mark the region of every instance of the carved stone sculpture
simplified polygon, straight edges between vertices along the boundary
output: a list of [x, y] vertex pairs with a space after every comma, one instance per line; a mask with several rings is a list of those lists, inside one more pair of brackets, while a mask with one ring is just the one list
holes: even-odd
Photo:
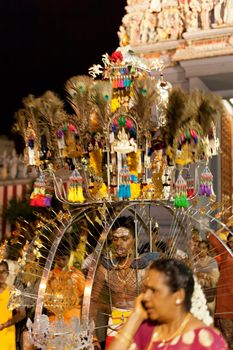
[[226, 0], [226, 2], [224, 10], [224, 23], [227, 24], [233, 24], [233, 0]]
[[223, 18], [222, 13], [223, 13], [222, 9], [223, 11], [223, 6], [225, 2], [225, 0], [214, 0], [214, 23], [217, 25], [221, 25], [223, 22]]
[[161, 10], [161, 1], [159, 0], [151, 0], [149, 9], [154, 12], [160, 12]]
[[205, 30], [210, 28], [210, 12], [213, 8], [213, 0], [202, 0], [201, 3], [201, 16], [200, 14], [201, 22], [201, 28]]
[[156, 29], [155, 31], [156, 23], [156, 15], [150, 12], [151, 11], [146, 11], [144, 16], [142, 19], [140, 26], [140, 41], [143, 43], [147, 43], [155, 41], [156, 35]]

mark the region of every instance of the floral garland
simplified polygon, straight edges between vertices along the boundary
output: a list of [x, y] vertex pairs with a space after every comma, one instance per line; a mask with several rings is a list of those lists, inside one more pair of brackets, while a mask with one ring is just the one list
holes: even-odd
[[213, 319], [210, 314], [208, 308], [206, 298], [203, 291], [201, 286], [196, 277], [195, 275], [194, 277], [194, 290], [191, 301], [191, 308], [190, 312], [197, 318], [202, 321], [208, 326], [212, 325], [213, 323]]

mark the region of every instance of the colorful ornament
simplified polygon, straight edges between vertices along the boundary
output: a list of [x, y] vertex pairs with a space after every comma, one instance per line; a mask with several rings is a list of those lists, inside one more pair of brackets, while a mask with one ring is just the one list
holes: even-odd
[[131, 176], [127, 165], [124, 165], [119, 174], [119, 181], [118, 198], [121, 200], [128, 199], [131, 197], [130, 182]]
[[174, 206], [178, 208], [179, 207], [187, 208], [189, 204], [188, 202], [187, 193], [187, 183], [180, 173], [177, 179], [175, 185], [175, 193], [174, 202]]
[[191, 176], [192, 175], [188, 172], [186, 176], [187, 188], [187, 193], [188, 199], [192, 199], [194, 197], [195, 191], [195, 179]]
[[82, 184], [83, 180], [77, 168], [72, 173], [69, 180], [68, 190], [68, 194], [67, 198], [69, 202], [79, 203], [83, 203], [85, 200], [85, 196], [84, 198]]
[[213, 176], [211, 172], [208, 167], [209, 166], [206, 166], [201, 174], [200, 178], [200, 182], [199, 195], [202, 196], [210, 197], [211, 196], [214, 194], [213, 191]]
[[49, 183], [45, 178], [45, 176], [42, 172], [39, 177], [36, 180], [34, 184], [34, 188], [32, 193], [30, 197], [30, 206], [46, 207], [50, 207], [51, 205], [53, 189], [53, 186], [49, 184]]

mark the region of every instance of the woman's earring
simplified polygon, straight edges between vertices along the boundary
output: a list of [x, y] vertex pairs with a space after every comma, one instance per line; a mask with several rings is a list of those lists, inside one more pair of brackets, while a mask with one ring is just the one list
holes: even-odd
[[176, 299], [176, 305], [178, 305], [182, 302], [181, 301], [180, 299]]

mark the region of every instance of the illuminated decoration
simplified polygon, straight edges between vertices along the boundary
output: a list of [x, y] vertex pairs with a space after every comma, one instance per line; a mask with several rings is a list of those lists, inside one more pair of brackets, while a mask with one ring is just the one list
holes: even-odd
[[43, 314], [33, 324], [29, 318], [27, 322], [27, 327], [34, 345], [42, 349], [54, 349], [63, 350], [65, 345], [66, 349], [75, 350], [77, 349], [82, 350], [94, 350], [93, 339], [92, 335], [94, 330], [94, 324], [90, 322], [91, 323], [84, 323], [80, 324], [79, 318], [74, 318], [68, 326], [63, 319], [59, 319], [58, 321], [54, 322], [49, 320], [48, 316]]
[[[137, 56], [128, 45], [116, 50], [110, 56], [106, 53], [102, 57], [102, 64], [94, 65], [89, 71], [93, 78], [101, 76], [104, 80], [94, 80], [87, 76], [78, 76], [70, 78], [65, 85], [68, 100], [76, 114], [67, 115], [55, 94], [48, 92], [38, 99], [24, 99], [25, 111], [20, 110], [16, 116], [18, 120], [15, 125], [15, 130], [19, 130], [27, 124], [34, 127], [34, 137], [38, 144], [40, 169], [46, 170], [35, 183], [30, 205], [47, 206], [51, 201], [51, 195], [45, 187], [48, 179], [53, 179], [56, 198], [65, 203], [79, 204], [101, 200], [128, 200], [144, 198], [143, 186], [154, 187], [152, 199], [169, 199], [166, 174], [175, 171], [176, 166], [180, 168], [208, 160], [218, 152], [218, 140], [216, 136], [216, 123], [223, 110], [221, 98], [213, 94], [197, 91], [188, 94], [177, 87], [172, 87], [163, 76], [164, 63], [158, 59], [149, 61]], [[153, 159], [157, 158], [159, 153], [161, 165], [159, 172], [154, 170]], [[129, 168], [127, 179], [123, 176], [125, 168]], [[45, 125], [51, 131], [45, 133]], [[122, 190], [125, 184], [128, 192]], [[168, 185], [173, 186], [176, 179]], [[29, 136], [25, 134], [25, 142]], [[130, 188], [134, 191], [131, 195]], [[52, 114], [53, 109], [56, 113]]]

